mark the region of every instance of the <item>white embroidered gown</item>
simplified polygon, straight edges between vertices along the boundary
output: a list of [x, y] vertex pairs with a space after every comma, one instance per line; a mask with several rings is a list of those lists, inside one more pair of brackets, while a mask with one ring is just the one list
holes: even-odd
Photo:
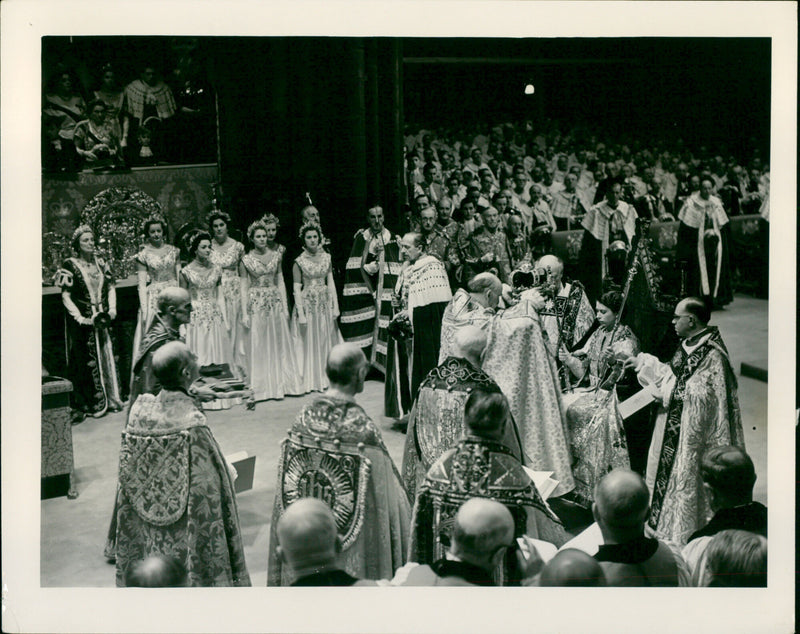
[[242, 263], [249, 277], [250, 283], [247, 300], [247, 309], [250, 319], [250, 329], [244, 329], [243, 344], [249, 383], [256, 401], [282, 398], [287, 394], [294, 395], [303, 393], [302, 380], [295, 355], [294, 342], [290, 334], [285, 297], [278, 285], [282, 280], [281, 264], [286, 249], [279, 244], [275, 250], [268, 250], [264, 256], [260, 256], [254, 251], [242, 257]]
[[[203, 267], [191, 264], [181, 270], [181, 275], [186, 279], [192, 302], [192, 314], [190, 323], [186, 327], [185, 343], [197, 356], [197, 362], [200, 367], [215, 364], [228, 364], [235, 375], [236, 369], [233, 363], [233, 352], [222, 311], [217, 300], [218, 288], [222, 274], [218, 266]], [[241, 403], [241, 398], [234, 399], [219, 399], [202, 404], [205, 409], [225, 409], [236, 403]]]
[[142, 338], [149, 328], [157, 311], [157, 296], [163, 288], [180, 286], [175, 274], [179, 258], [179, 249], [172, 245], [166, 244], [162, 250], [158, 251], [149, 246], [145, 246], [135, 257], [136, 262], [146, 267], [149, 282], [146, 288], [147, 294], [147, 320], [142, 324], [142, 313], [139, 313], [133, 341], [132, 364], [136, 358]]
[[312, 259], [305, 250], [295, 261], [302, 272], [302, 297], [307, 323], [303, 324], [299, 323], [297, 306], [292, 310], [291, 331], [296, 344], [297, 356], [303, 380], [302, 384], [303, 392], [321, 391], [327, 388], [329, 384], [325, 371], [328, 353], [333, 346], [343, 341], [335, 320], [332, 315], [334, 289], [329, 289], [326, 278], [331, 270], [331, 256], [327, 253], [321, 253], [318, 259]]
[[247, 365], [242, 353], [243, 347], [241, 341], [244, 331], [241, 321], [241, 290], [239, 272], [239, 263], [244, 253], [245, 249], [243, 244], [229, 237], [224, 246], [221, 246], [213, 239], [210, 259], [212, 263], [220, 268], [222, 276], [221, 281], [221, 288], [224, 300], [228, 322], [228, 337], [231, 347], [233, 362], [237, 367], [243, 370]]

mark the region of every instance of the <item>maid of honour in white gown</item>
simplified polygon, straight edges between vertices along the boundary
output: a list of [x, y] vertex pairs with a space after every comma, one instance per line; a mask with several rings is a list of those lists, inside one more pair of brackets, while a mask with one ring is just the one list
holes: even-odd
[[328, 353], [333, 346], [343, 341], [336, 320], [339, 315], [338, 301], [332, 275], [331, 256], [321, 248], [323, 237], [319, 224], [305, 222], [300, 231], [300, 239], [305, 249], [293, 264], [293, 280], [295, 303], [291, 321], [291, 330], [298, 352], [304, 392], [325, 390], [329, 384], [325, 370]]
[[251, 224], [246, 235], [254, 248], [241, 258], [240, 267], [243, 335], [241, 339], [242, 351], [254, 400], [280, 399], [287, 395], [303, 394], [302, 380], [295, 355], [295, 345], [290, 333], [287, 293], [282, 271], [282, 262], [286, 248], [275, 241], [279, 221], [272, 213]]

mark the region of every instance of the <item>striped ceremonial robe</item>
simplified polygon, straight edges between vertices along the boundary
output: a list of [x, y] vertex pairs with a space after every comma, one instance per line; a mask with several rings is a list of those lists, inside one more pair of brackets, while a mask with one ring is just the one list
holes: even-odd
[[[342, 334], [345, 340], [360, 346], [372, 366], [385, 374], [388, 336], [386, 329], [393, 315], [392, 294], [402, 265], [398, 238], [385, 229], [378, 235], [373, 234], [370, 228], [360, 230], [355, 234], [353, 247], [346, 265], [340, 324]], [[375, 267], [376, 271], [372, 274], [367, 271]]]

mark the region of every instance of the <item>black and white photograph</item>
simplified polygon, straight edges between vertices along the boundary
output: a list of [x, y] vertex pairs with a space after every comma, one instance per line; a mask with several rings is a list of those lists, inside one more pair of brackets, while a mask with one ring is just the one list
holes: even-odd
[[[673, 631], [677, 625], [713, 632], [793, 631], [795, 354], [797, 3], [349, 3], [231, 2], [231, 11], [183, 2], [143, 3], [165, 20], [121, 2], [114, 17], [97, 2], [79, 3], [88, 21], [49, 2], [9, 2], [3, 9], [3, 396], [3, 538], [3, 631], [583, 631]], [[430, 586], [490, 589], [426, 591]]]

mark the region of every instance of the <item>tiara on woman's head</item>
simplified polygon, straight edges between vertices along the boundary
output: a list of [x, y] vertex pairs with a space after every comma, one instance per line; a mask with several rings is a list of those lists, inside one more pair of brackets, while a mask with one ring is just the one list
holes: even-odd
[[150, 223], [161, 223], [162, 229], [166, 229], [167, 225], [166, 221], [162, 215], [156, 214], [152, 214], [143, 221], [142, 228], [143, 234]]
[[255, 230], [262, 229], [266, 231], [266, 224], [263, 218], [257, 220], [250, 224], [247, 230], [247, 236], [252, 243]]
[[93, 229], [87, 224], [83, 224], [78, 226], [72, 234], [71, 241], [75, 241], [79, 236], [85, 233], [94, 233]]
[[306, 221], [301, 227], [298, 233], [298, 237], [302, 239], [304, 234], [306, 230], [312, 228], [318, 232], [320, 239], [320, 245], [324, 241], [324, 236], [322, 232], [321, 227], [318, 223], [311, 221]]
[[270, 225], [275, 224], [276, 228], [280, 226], [280, 222], [277, 216], [271, 213], [267, 213], [259, 220], [265, 225]]
[[218, 208], [212, 208], [212, 209], [207, 216], [206, 219], [207, 224], [210, 225], [213, 219], [220, 218], [224, 220], [227, 224], [231, 224], [231, 218], [229, 214], [225, 212]]

